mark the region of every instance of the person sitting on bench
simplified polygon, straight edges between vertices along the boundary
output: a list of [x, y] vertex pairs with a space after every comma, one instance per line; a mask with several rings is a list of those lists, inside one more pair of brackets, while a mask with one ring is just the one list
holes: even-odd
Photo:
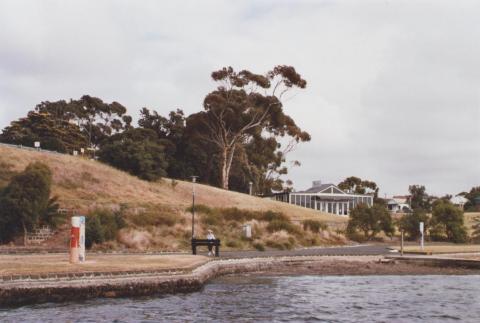
[[[208, 232], [207, 236], [207, 240], [215, 240], [215, 237], [212, 230], [209, 229], [207, 232]], [[208, 251], [209, 249], [208, 256], [209, 256], [213, 255], [212, 254], [213, 245], [208, 245]]]

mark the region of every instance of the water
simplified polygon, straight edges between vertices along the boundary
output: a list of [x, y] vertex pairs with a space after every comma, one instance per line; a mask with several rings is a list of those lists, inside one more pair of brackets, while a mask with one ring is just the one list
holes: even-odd
[[480, 322], [480, 276], [299, 276], [295, 277], [279, 276], [268, 277], [260, 276], [231, 276], [218, 279], [205, 286], [201, 292], [157, 297], [126, 299], [99, 299], [78, 303], [44, 304], [0, 311], [0, 322], [203, 322], [207, 321], [228, 322], [310, 321], [315, 322], [448, 322], [452, 321], [473, 322]]

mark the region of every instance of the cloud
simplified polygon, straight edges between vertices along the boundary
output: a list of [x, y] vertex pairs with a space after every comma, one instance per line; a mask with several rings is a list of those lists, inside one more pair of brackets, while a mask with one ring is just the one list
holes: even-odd
[[480, 4], [468, 1], [437, 1], [409, 2], [380, 1], [244, 1], [240, 2], [222, 1], [141, 2], [121, 1], [1, 1], [0, 9], [0, 127], [23, 115], [41, 101], [76, 98], [84, 94], [95, 95], [107, 101], [120, 101], [133, 116], [145, 105], [165, 114], [172, 109], [181, 108], [190, 113], [201, 110], [203, 97], [215, 87], [209, 76], [212, 70], [229, 65], [262, 73], [277, 64], [292, 64], [308, 81], [307, 90], [296, 91], [284, 107], [301, 127], [311, 133], [312, 141], [299, 147], [290, 157], [302, 161], [302, 167], [293, 169], [289, 176], [299, 189], [306, 188], [313, 179], [336, 182], [352, 174], [377, 181], [384, 193], [404, 193], [410, 184], [425, 184], [431, 194], [456, 193], [479, 184], [480, 172], [480, 66], [479, 24]]

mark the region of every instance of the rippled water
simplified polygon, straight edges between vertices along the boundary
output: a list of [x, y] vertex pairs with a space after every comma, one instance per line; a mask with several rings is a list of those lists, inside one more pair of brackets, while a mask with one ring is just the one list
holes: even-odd
[[480, 322], [480, 276], [308, 276], [286, 277], [239, 276], [220, 278], [207, 285], [201, 292], [160, 297], [125, 299], [100, 299], [79, 303], [45, 304], [0, 311], [0, 322], [156, 322], [160, 321], [175, 322], [194, 321], [198, 322], [213, 321], [223, 322], [236, 321], [244, 322], [291, 321], [366, 322], [434, 322], [445, 321]]

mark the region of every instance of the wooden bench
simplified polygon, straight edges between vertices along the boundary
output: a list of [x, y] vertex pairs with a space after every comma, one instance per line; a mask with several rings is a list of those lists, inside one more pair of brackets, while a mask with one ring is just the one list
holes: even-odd
[[196, 250], [198, 245], [199, 246], [210, 246], [215, 247], [215, 250], [214, 255], [219, 258], [219, 254], [220, 240], [218, 239], [197, 239], [193, 238], [191, 241], [192, 250], [192, 254], [195, 255], [197, 254]]

